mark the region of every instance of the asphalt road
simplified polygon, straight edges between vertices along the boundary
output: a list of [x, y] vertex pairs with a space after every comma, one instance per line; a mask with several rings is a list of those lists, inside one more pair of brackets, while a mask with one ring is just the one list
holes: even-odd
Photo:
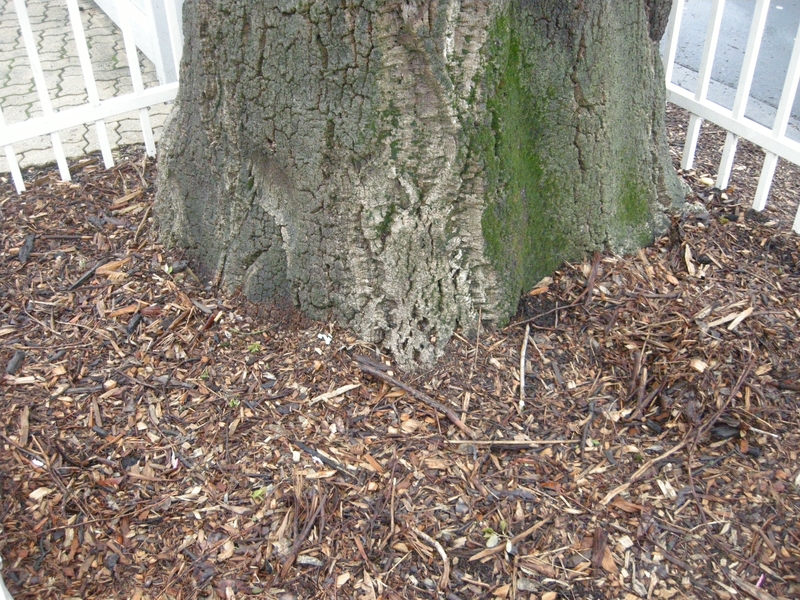
[[[768, 126], [772, 126], [772, 118], [769, 113], [773, 113], [779, 102], [800, 18], [800, 0], [771, 0], [762, 45], [758, 59], [746, 115]], [[720, 39], [712, 71], [712, 84], [708, 95], [709, 99], [731, 108], [742, 65], [756, 0], [727, 0], [723, 12]], [[673, 81], [680, 81], [681, 85], [693, 90], [699, 68], [712, 5], [712, 0], [688, 0], [685, 5], [677, 52], [676, 63], [684, 69], [677, 69]], [[800, 118], [800, 98], [796, 97], [793, 109], [793, 118]]]

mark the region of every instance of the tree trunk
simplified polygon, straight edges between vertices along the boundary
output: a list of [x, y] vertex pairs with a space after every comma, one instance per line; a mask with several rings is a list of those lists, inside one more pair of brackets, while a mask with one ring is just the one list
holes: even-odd
[[179, 96], [161, 146], [157, 216], [164, 239], [186, 248], [203, 273], [259, 302], [288, 298], [313, 318], [335, 318], [369, 341], [382, 343], [405, 365], [434, 361], [457, 327], [474, 332], [478, 318], [500, 325], [515, 311], [520, 293], [565, 261], [605, 247], [623, 253], [647, 244], [665, 227], [664, 209], [682, 196], [667, 153], [664, 131], [664, 85], [657, 45], [665, 26], [670, 0], [361, 0], [188, 0], [184, 6], [185, 47]]

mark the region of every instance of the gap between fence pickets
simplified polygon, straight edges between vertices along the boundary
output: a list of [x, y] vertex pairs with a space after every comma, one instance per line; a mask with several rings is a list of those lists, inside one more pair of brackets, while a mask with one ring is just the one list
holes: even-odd
[[[800, 76], [800, 24], [796, 37], [779, 104], [772, 129], [766, 128], [744, 116], [765, 26], [769, 0], [757, 0], [732, 111], [706, 99], [719, 35], [725, 0], [714, 0], [706, 35], [696, 91], [692, 92], [672, 83], [677, 47], [685, 0], [676, 0], [673, 4], [667, 35], [665, 63], [665, 74], [667, 90], [667, 100], [689, 111], [690, 117], [681, 165], [684, 170], [691, 169], [703, 120], [708, 120], [728, 131], [715, 185], [721, 189], [727, 188], [739, 137], [744, 138], [763, 148], [766, 153], [752, 207], [759, 212], [765, 208], [779, 156], [800, 166], [800, 145], [785, 136]], [[800, 234], [800, 206], [798, 206], [792, 229]]]
[[[24, 180], [12, 144], [43, 135], [49, 135], [62, 181], [70, 181], [70, 174], [59, 131], [82, 125], [94, 123], [106, 169], [114, 165], [105, 119], [138, 109], [147, 154], [155, 156], [155, 143], [148, 110], [152, 105], [175, 100], [178, 87], [177, 82], [144, 89], [127, 3], [119, 2], [119, 18], [134, 92], [100, 101], [77, 0], [66, 0], [72, 31], [74, 36], [88, 100], [87, 104], [59, 111], [53, 109], [28, 14], [25, 0], [13, 0], [42, 109], [43, 116], [7, 126], [0, 109], [0, 139], [17, 193], [25, 192]], [[174, 2], [168, 2], [167, 16], [173, 56], [179, 64], [181, 49], [180, 22]]]

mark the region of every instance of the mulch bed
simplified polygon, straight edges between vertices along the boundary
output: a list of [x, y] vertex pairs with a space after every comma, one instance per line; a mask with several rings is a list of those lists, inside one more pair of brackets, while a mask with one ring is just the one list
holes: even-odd
[[[767, 211], [748, 211], [760, 167], [759, 150], [743, 144], [741, 164], [726, 192], [701, 184], [715, 170], [724, 134], [713, 129], [703, 136], [696, 170], [684, 175], [696, 192], [696, 211], [675, 220], [669, 234], [634, 256], [595, 255], [582, 264], [566, 264], [524, 297], [514, 325], [470, 339], [455, 337], [445, 358], [427, 373], [402, 373], [375, 349], [335, 325], [308, 321], [288, 307], [256, 307], [199, 281], [180, 256], [159, 246], [149, 225], [155, 164], [135, 152], [106, 172], [96, 157], [75, 165], [73, 183], [61, 183], [53, 169], [27, 173], [33, 189], [18, 198], [7, 181], [0, 191], [0, 448], [0, 546], [6, 583], [16, 598], [232, 599], [256, 595], [269, 598], [534, 598], [799, 598], [800, 589], [800, 236], [789, 231], [798, 200], [791, 187], [799, 181], [797, 167], [781, 166]], [[671, 144], [679, 155], [686, 114], [669, 109]]]

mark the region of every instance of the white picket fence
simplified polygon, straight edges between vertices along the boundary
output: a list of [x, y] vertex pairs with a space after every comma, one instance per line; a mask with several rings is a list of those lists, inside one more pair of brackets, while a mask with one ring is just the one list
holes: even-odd
[[[727, 187], [733, 166], [738, 140], [742, 137], [765, 150], [765, 157], [752, 207], [759, 212], [765, 208], [779, 157], [800, 166], [800, 144], [786, 136], [800, 76], [800, 28], [799, 24], [780, 99], [771, 129], [745, 116], [745, 112], [751, 97], [751, 88], [762, 43], [770, 0], [755, 0], [754, 12], [732, 108], [727, 108], [708, 99], [712, 70], [719, 43], [725, 0], [713, 0], [697, 82], [694, 90], [686, 89], [673, 82], [678, 40], [686, 0], [674, 0], [666, 37], [665, 69], [666, 73], [667, 100], [691, 112], [681, 164], [682, 169], [691, 169], [703, 119], [728, 130], [716, 179], [716, 187], [723, 189]], [[792, 226], [795, 232], [800, 233], [800, 206]]]
[[[179, 64], [182, 47], [181, 20], [179, 10], [183, 0], [117, 0], [113, 3], [115, 10], [113, 18], [122, 31], [125, 51], [133, 91], [105, 99], [100, 98], [80, 11], [77, 0], [65, 0], [79, 61], [87, 99], [84, 104], [55, 110], [45, 78], [46, 64], [42, 64], [25, 0], [13, 0], [41, 109], [41, 115], [7, 125], [0, 110], [0, 141], [17, 191], [21, 193], [25, 187], [13, 145], [40, 136], [49, 136], [61, 177], [65, 182], [71, 179], [59, 131], [87, 124], [93, 124], [106, 169], [112, 167], [114, 163], [105, 120], [137, 110], [147, 153], [155, 156], [155, 143], [148, 110], [151, 106], [174, 100], [178, 87], [176, 65]], [[146, 88], [143, 83], [137, 48], [137, 38], [142, 38], [142, 24], [136, 25], [138, 14], [143, 8], [150, 17], [146, 22], [153, 23], [154, 5], [159, 6], [162, 24], [162, 36], [148, 36], [157, 56], [169, 58], [169, 63], [172, 67], [171, 80]], [[164, 64], [166, 60], [161, 58], [159, 79], [166, 79]], [[170, 46], [164, 48], [165, 40]]]

